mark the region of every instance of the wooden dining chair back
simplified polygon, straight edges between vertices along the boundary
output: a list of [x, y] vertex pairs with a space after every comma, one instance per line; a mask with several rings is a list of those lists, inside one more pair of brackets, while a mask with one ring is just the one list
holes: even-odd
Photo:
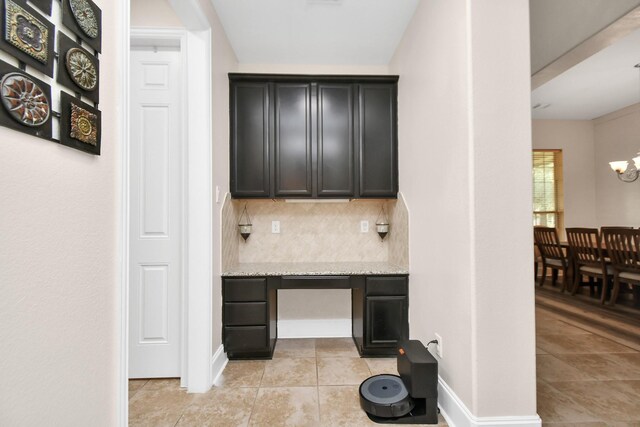
[[567, 273], [568, 261], [564, 251], [560, 245], [557, 229], [548, 227], [534, 227], [534, 241], [540, 252], [542, 260], [542, 273], [539, 285], [543, 287], [546, 277], [546, 272], [547, 268], [552, 268], [552, 285], [555, 286], [559, 271], [563, 272], [562, 292], [567, 288]]
[[[607, 263], [603, 254], [598, 228], [566, 228], [570, 256], [574, 264], [574, 281], [572, 289], [572, 295], [576, 293], [580, 286], [588, 285], [590, 289], [590, 294], [594, 296], [594, 278], [603, 283], [599, 286], [601, 303], [605, 302], [606, 297], [613, 274], [611, 267]], [[586, 275], [589, 279], [589, 283], [582, 283], [582, 277]]]
[[603, 232], [603, 239], [612, 263], [614, 275], [614, 284], [610, 302], [611, 306], [615, 304], [620, 290], [620, 281], [632, 285], [640, 286], [640, 229], [605, 229]]

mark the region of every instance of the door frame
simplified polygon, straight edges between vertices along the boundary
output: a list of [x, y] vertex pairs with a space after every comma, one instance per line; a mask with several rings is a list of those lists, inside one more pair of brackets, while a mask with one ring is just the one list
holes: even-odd
[[144, 39], [150, 43], [155, 40], [165, 44], [179, 42], [183, 56], [183, 74], [185, 95], [183, 99], [184, 149], [184, 208], [182, 312], [182, 323], [181, 386], [187, 387], [188, 392], [205, 392], [212, 386], [211, 362], [212, 342], [213, 230], [213, 185], [212, 156], [211, 27], [198, 0], [169, 0], [187, 29], [170, 29], [154, 28], [130, 29], [130, 0], [120, 0], [120, 25], [121, 43], [120, 70], [122, 74], [120, 113], [121, 169], [119, 243], [119, 316], [120, 320], [119, 341], [120, 348], [118, 390], [118, 425], [128, 426], [128, 401], [129, 277], [130, 153], [130, 47], [132, 35], [138, 40]]

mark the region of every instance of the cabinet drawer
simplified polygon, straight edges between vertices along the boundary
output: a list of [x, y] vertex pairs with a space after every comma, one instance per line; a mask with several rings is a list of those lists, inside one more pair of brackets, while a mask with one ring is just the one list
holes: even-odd
[[224, 346], [226, 352], [238, 352], [261, 351], [268, 350], [268, 345], [267, 326], [245, 326], [243, 327], [225, 327], [225, 333]]
[[366, 296], [385, 295], [407, 295], [408, 291], [407, 277], [384, 277], [367, 277], [366, 282]]
[[224, 280], [224, 302], [231, 302], [262, 301], [266, 301], [267, 292], [266, 291], [266, 278], [228, 278]]
[[224, 318], [224, 322], [225, 326], [239, 326], [262, 325], [266, 325], [267, 319], [267, 302], [252, 302], [248, 303], [244, 303], [225, 303], [224, 308], [225, 315]]
[[282, 276], [280, 289], [350, 289], [350, 276]]

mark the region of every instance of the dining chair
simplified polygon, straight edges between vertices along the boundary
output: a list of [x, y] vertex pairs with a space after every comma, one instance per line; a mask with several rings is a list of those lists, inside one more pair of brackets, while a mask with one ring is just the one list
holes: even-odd
[[[574, 280], [571, 292], [574, 296], [581, 285], [582, 286], [588, 285], [590, 289], [590, 295], [594, 296], [594, 279], [601, 281], [602, 285], [598, 286], [600, 293], [600, 302], [604, 305], [613, 274], [612, 266], [606, 261], [601, 248], [599, 232], [597, 228], [566, 228], [569, 250], [574, 266]], [[587, 276], [590, 280], [586, 283], [582, 282], [582, 276]]]
[[546, 279], [547, 268], [552, 268], [552, 286], [556, 286], [559, 270], [563, 272], [563, 279], [561, 291], [564, 292], [567, 287], [568, 259], [564, 251], [560, 245], [557, 230], [550, 227], [534, 227], [534, 241], [540, 252], [542, 260], [542, 270], [539, 285], [543, 286]]
[[605, 229], [603, 232], [603, 239], [612, 262], [613, 272], [613, 289], [610, 301], [610, 305], [615, 305], [620, 291], [620, 283], [622, 282], [634, 286], [640, 286], [640, 229]]

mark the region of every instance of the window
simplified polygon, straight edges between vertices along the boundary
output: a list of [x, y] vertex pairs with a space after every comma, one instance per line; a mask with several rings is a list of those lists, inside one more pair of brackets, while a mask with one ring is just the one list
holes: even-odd
[[564, 228], [563, 219], [562, 150], [533, 150], [533, 166], [532, 170], [533, 182], [533, 222], [534, 226], [544, 226], [557, 228], [561, 230]]

